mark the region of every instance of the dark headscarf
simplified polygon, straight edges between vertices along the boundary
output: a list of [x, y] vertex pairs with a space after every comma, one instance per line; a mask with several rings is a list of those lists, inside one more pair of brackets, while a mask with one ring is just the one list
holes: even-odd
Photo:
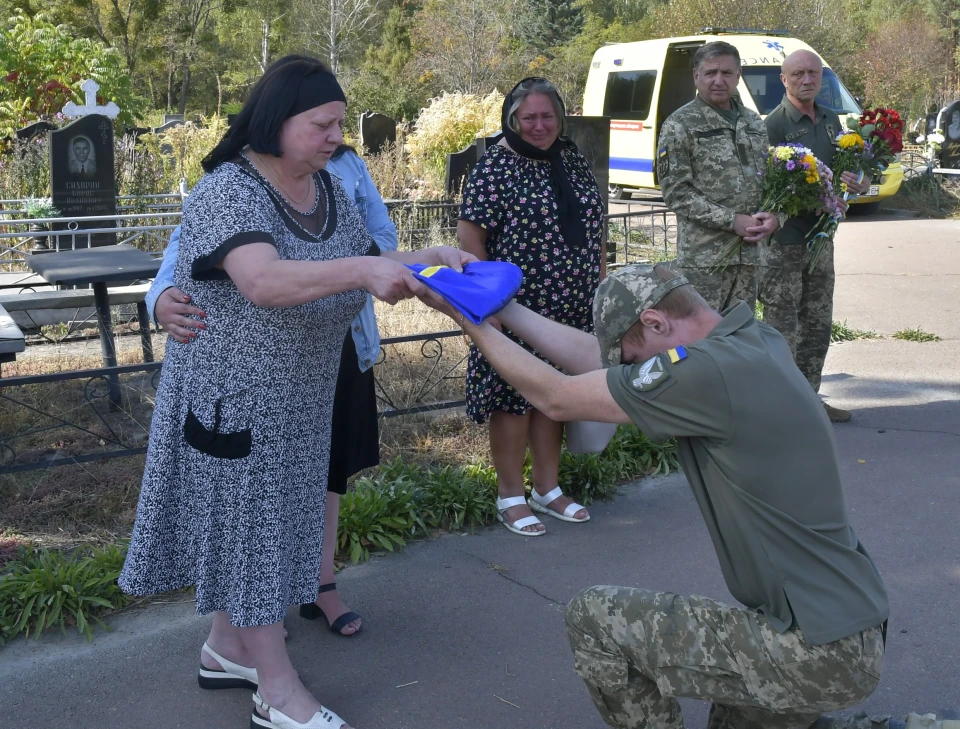
[[[586, 236], [586, 227], [578, 198], [572, 186], [562, 158], [562, 153], [564, 149], [577, 147], [572, 140], [559, 136], [547, 150], [541, 149], [525, 141], [510, 126], [508, 116], [514, 101], [514, 93], [524, 84], [531, 81], [542, 81], [546, 79], [530, 77], [522, 80], [506, 95], [502, 108], [501, 128], [507, 142], [516, 153], [528, 158], [538, 160], [549, 160], [551, 169], [550, 182], [558, 208], [560, 228], [565, 241], [574, 248], [583, 246]], [[563, 100], [557, 95], [560, 106], [560, 118], [558, 122], [561, 128], [566, 111]]]
[[346, 102], [346, 98], [335, 76], [323, 62], [309, 56], [291, 55], [275, 61], [256, 84], [243, 108], [230, 125], [224, 137], [203, 161], [205, 171], [210, 172], [220, 164], [235, 158], [247, 144], [257, 153], [280, 156], [279, 139], [281, 127], [284, 121], [303, 112], [330, 102]]

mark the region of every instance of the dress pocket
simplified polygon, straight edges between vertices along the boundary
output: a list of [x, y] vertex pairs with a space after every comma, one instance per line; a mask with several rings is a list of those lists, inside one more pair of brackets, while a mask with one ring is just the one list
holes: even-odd
[[249, 456], [252, 449], [252, 427], [238, 428], [238, 423], [223, 422], [222, 413], [224, 398], [220, 398], [215, 401], [212, 428], [208, 428], [195, 413], [192, 407], [188, 407], [187, 415], [184, 423], [183, 432], [186, 443], [195, 449], [212, 457], [224, 459], [241, 459]]

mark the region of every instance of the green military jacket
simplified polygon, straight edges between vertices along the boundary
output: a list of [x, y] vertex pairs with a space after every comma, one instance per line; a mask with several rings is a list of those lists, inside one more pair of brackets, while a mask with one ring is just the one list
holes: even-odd
[[[838, 135], [844, 128], [837, 114], [831, 109], [814, 104], [815, 121], [793, 105], [785, 94], [780, 104], [764, 119], [771, 144], [797, 143], [809, 148], [818, 159], [832, 169], [834, 155], [838, 148], [836, 141]], [[808, 236], [818, 221], [820, 216], [815, 214], [808, 214], [787, 220], [785, 225], [775, 235], [775, 242], [786, 245], [794, 245], [806, 243]]]
[[796, 366], [788, 344], [775, 329], [756, 320], [751, 309], [743, 302], [725, 311], [722, 320], [707, 337], [691, 345], [656, 356], [642, 364], [629, 364], [607, 369], [607, 383], [612, 396], [634, 423], [654, 441], [676, 436], [681, 467], [696, 498], [717, 553], [726, 584], [733, 596], [747, 607], [763, 612], [781, 633], [796, 624], [813, 645], [829, 643], [884, 623], [889, 611], [887, 592], [875, 565], [850, 524], [844, 499], [833, 431], [820, 400]]
[[[708, 103], [698, 97], [669, 116], [661, 128], [657, 154], [657, 173], [665, 202], [678, 217], [678, 266], [713, 267], [722, 263], [721, 253], [734, 237], [735, 214], [754, 214], [759, 210], [762, 200], [762, 183], [759, 174], [763, 169], [769, 146], [767, 131], [759, 115], [743, 106], [736, 98], [732, 99], [739, 113], [735, 124]], [[741, 264], [760, 264], [758, 246], [746, 244], [741, 247]], [[787, 217], [778, 215], [782, 224]]]

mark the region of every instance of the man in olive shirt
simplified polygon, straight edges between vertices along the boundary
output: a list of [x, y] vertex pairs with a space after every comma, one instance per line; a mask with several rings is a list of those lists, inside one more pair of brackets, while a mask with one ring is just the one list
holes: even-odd
[[[789, 219], [764, 252], [759, 297], [764, 304], [764, 320], [782, 334], [791, 348], [797, 365], [815, 391], [819, 391], [822, 371], [829, 346], [832, 326], [833, 293], [835, 280], [833, 240], [828, 242], [815, 269], [810, 273], [811, 254], [806, 245], [819, 216], [811, 214]], [[802, 49], [787, 56], [783, 63], [781, 77], [787, 92], [780, 105], [765, 118], [770, 144], [799, 143], [810, 149], [816, 157], [828, 166], [832, 166], [838, 134], [845, 128], [838, 116], [832, 109], [821, 106], [814, 101], [821, 90], [823, 66], [819, 56]], [[852, 193], [869, 192], [870, 180], [858, 183], [856, 175], [846, 171], [835, 185], [845, 182]], [[851, 416], [849, 412], [823, 403], [828, 415], [835, 422], [847, 422]]]
[[746, 608], [702, 598], [625, 587], [597, 586], [582, 592], [568, 606], [566, 619], [576, 667], [607, 724], [614, 727], [683, 728], [677, 696], [712, 700], [711, 728], [796, 729], [810, 726], [822, 712], [859, 704], [875, 690], [881, 674], [888, 603], [883, 581], [849, 523], [842, 492], [833, 434], [818, 398], [794, 364], [789, 347], [774, 329], [758, 321], [743, 301], [721, 314], [710, 308], [685, 278], [662, 266], [635, 265], [614, 272], [599, 286], [594, 302], [595, 336], [549, 321], [511, 302], [496, 318], [573, 377], [564, 374], [531, 355], [486, 323], [475, 327], [432, 294], [424, 300], [457, 320], [502, 376], [550, 419], [634, 423], [654, 440], [676, 437], [682, 466], [706, 522], [729, 590]]

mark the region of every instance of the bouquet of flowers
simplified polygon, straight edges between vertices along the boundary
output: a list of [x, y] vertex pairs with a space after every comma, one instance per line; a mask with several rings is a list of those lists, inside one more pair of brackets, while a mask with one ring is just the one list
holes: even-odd
[[[811, 150], [796, 142], [769, 147], [764, 169], [760, 174], [763, 181], [763, 194], [760, 212], [783, 212], [789, 217], [796, 217], [803, 214], [821, 212], [824, 208], [825, 187], [823, 182], [826, 178], [823, 169], [829, 174], [829, 169], [812, 154]], [[734, 237], [723, 250], [719, 268], [723, 268], [738, 258], [743, 241], [741, 237]], [[833, 196], [832, 187], [829, 195]]]
[[[903, 148], [902, 136], [905, 123], [894, 109], [877, 108], [865, 110], [857, 120], [848, 119], [847, 123], [848, 129], [840, 133], [836, 141], [839, 148], [833, 159], [833, 172], [836, 177], [846, 171], [857, 173], [862, 181], [865, 176], [872, 180], [878, 178], [896, 158]], [[850, 198], [843, 184], [844, 201]]]
[[833, 237], [840, 222], [845, 218], [847, 197], [846, 192], [842, 198], [837, 195], [833, 186], [833, 172], [824, 164], [817, 160], [817, 172], [820, 182], [819, 204], [817, 210], [820, 216], [816, 225], [808, 236], [807, 248], [812, 253], [808, 270], [812, 273], [818, 262], [826, 245]]

